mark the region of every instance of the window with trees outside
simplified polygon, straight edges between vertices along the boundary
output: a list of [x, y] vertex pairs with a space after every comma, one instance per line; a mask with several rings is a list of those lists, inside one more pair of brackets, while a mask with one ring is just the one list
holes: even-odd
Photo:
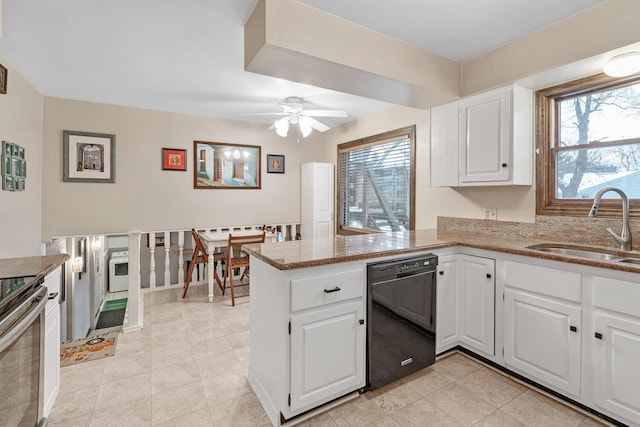
[[[640, 217], [640, 78], [613, 79], [604, 75], [599, 75], [541, 90], [536, 93], [537, 111], [537, 179], [537, 214], [549, 215], [586, 216], [597, 192], [604, 187], [618, 187], [629, 197], [632, 217]], [[599, 211], [600, 216], [619, 216], [621, 211], [619, 196], [613, 192], [607, 192], [603, 198], [616, 200], [604, 200]]]
[[339, 213], [338, 234], [348, 234], [412, 230], [416, 227], [414, 218], [415, 200], [414, 191], [415, 185], [415, 125], [338, 145], [338, 199]]

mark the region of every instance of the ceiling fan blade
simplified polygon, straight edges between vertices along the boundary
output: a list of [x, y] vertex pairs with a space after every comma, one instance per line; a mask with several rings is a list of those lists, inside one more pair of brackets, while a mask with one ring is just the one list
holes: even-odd
[[264, 115], [283, 116], [288, 115], [288, 113], [282, 112], [271, 113], [269, 112], [266, 112], [262, 113], [251, 113], [241, 114], [244, 116], [260, 116]]
[[304, 110], [304, 114], [308, 116], [325, 117], [348, 117], [348, 115], [346, 111], [342, 110]]
[[320, 122], [319, 121], [309, 117], [311, 125], [312, 128], [320, 132], [324, 132], [330, 129], [330, 127]]

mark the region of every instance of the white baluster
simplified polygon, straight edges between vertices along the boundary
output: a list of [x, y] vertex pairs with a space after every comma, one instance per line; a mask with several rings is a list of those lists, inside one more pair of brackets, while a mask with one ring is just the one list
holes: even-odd
[[141, 293], [140, 268], [140, 240], [141, 232], [128, 232], [128, 239], [129, 263], [129, 279], [127, 313], [127, 318], [126, 325], [123, 325], [123, 332], [127, 332], [143, 328], [143, 318], [144, 314], [143, 309], [143, 297]]
[[147, 234], [149, 239], [150, 259], [150, 290], [155, 290], [156, 286], [155, 260], [155, 233], [151, 232]]
[[165, 260], [164, 262], [165, 266], [164, 281], [164, 286], [167, 287], [171, 285], [171, 281], [170, 276], [171, 276], [170, 269], [170, 232], [166, 231], [164, 233]]
[[184, 231], [178, 231], [178, 241], [179, 251], [178, 282], [179, 285], [184, 286], [185, 277], [184, 264]]
[[282, 240], [285, 241], [287, 240], [287, 228], [285, 224], [281, 224], [280, 227], [282, 234]]

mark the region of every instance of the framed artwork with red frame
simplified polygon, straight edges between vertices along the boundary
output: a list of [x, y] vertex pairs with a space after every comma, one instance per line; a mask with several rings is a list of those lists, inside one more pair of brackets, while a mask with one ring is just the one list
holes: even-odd
[[162, 170], [168, 170], [185, 171], [187, 170], [186, 161], [186, 149], [180, 149], [162, 148]]

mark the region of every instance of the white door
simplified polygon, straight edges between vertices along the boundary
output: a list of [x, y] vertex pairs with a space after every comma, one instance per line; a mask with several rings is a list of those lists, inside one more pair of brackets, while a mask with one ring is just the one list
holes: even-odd
[[365, 386], [365, 334], [366, 330], [363, 301], [356, 301], [351, 303], [343, 304], [313, 311], [292, 317], [291, 322], [291, 411], [297, 411], [301, 409], [309, 409], [319, 404]]
[[556, 387], [575, 396], [580, 396], [581, 374], [581, 310], [579, 306], [506, 288], [504, 311], [504, 359], [507, 366], [531, 375], [531, 377]]
[[460, 183], [503, 181], [509, 181], [511, 164], [510, 156], [511, 128], [511, 88], [504, 88], [463, 99], [459, 102], [460, 158]]
[[470, 347], [490, 355], [494, 355], [494, 304], [495, 284], [494, 280], [495, 260], [467, 255], [460, 255], [459, 281], [460, 285], [460, 311], [459, 315], [460, 325], [460, 341]]
[[303, 239], [326, 239], [333, 238], [335, 233], [334, 222], [334, 165], [329, 163], [307, 163], [302, 165], [301, 170], [301, 234]]
[[594, 353], [594, 402], [598, 406], [619, 415], [636, 424], [640, 424], [640, 378], [639, 358], [640, 352], [640, 321], [608, 315], [596, 312], [594, 316], [594, 336], [592, 337]]
[[457, 255], [439, 256], [436, 280], [437, 280], [437, 288], [436, 297], [437, 301], [436, 322], [436, 355], [456, 345], [459, 338], [457, 320], [459, 292], [457, 280], [457, 270], [458, 260]]

